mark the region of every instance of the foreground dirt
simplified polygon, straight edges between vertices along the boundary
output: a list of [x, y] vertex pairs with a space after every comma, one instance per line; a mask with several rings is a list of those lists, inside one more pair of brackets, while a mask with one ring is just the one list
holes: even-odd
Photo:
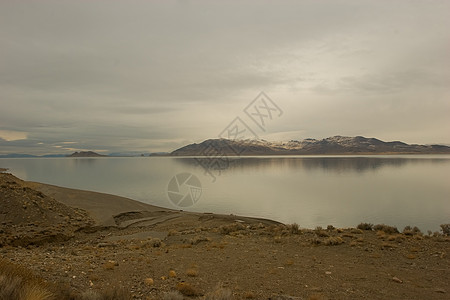
[[[120, 212], [112, 216], [113, 226], [102, 225], [100, 221], [111, 222], [106, 215], [89, 214], [96, 223], [83, 214], [81, 200], [75, 210], [86, 218], [72, 230], [73, 237], [67, 240], [47, 240], [41, 243], [18, 246], [11, 243], [5, 243], [0, 249], [0, 258], [31, 269], [47, 281], [60, 283], [76, 294], [82, 294], [89, 290], [106, 290], [114, 286], [121, 286], [135, 299], [215, 299], [212, 293], [220, 288], [231, 293], [229, 297], [219, 299], [450, 299], [450, 268], [449, 253], [450, 239], [444, 235], [425, 236], [419, 233], [400, 234], [369, 230], [328, 228], [315, 230], [299, 229], [294, 225], [284, 225], [273, 221], [241, 217], [180, 212], [154, 207], [144, 211]], [[15, 184], [30, 188], [24, 191], [31, 194], [45, 190], [52, 195], [52, 187], [20, 182]], [[1, 225], [1, 233], [7, 242], [11, 223], [6, 222]], [[2, 188], [0, 201], [11, 198], [9, 188]], [[72, 195], [71, 201], [76, 201], [75, 191], [71, 189]], [[53, 196], [63, 197], [64, 193], [57, 194], [53, 189]], [[127, 202], [126, 209], [134, 206], [133, 202]], [[177, 291], [181, 298], [173, 295], [170, 291]], [[29, 196], [18, 193], [17, 198]], [[106, 200], [108, 195], [101, 194]]]

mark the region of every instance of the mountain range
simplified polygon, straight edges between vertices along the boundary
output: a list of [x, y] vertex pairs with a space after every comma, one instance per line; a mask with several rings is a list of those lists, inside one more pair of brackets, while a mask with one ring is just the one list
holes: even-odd
[[334, 136], [319, 140], [310, 138], [299, 141], [293, 140], [286, 142], [271, 142], [263, 140], [239, 140], [217, 139], [209, 139], [197, 144], [190, 144], [174, 151], [169, 155], [176, 156], [210, 156], [269, 155], [330, 155], [339, 154], [343, 155], [358, 154], [450, 154], [450, 147], [443, 145], [428, 145], [408, 144], [398, 141], [385, 142], [375, 138], [368, 138], [360, 136], [352, 137], [338, 136]]

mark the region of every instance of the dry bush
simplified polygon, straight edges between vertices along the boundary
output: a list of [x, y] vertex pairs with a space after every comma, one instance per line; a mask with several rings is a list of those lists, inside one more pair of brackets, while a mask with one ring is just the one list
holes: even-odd
[[294, 224], [287, 225], [288, 229], [291, 234], [299, 234], [300, 232], [299, 225], [296, 223], [292, 223]]
[[442, 224], [440, 225], [443, 235], [450, 236], [450, 224]]
[[313, 239], [312, 237], [311, 243], [314, 245], [320, 245], [322, 243], [321, 239], [320, 239], [316, 237], [314, 237]]
[[219, 230], [220, 232], [221, 233], [226, 235], [236, 231], [245, 230], [246, 228], [246, 226], [241, 223], [237, 222], [234, 223], [220, 226]]
[[373, 227], [373, 229], [376, 231], [381, 231], [387, 234], [395, 234], [399, 233], [398, 229], [395, 227], [383, 224], [378, 224]]
[[362, 234], [363, 232], [363, 230], [356, 228], [352, 228], [351, 230], [350, 228], [350, 233], [355, 234]]
[[344, 241], [341, 237], [330, 237], [326, 239], [323, 242], [324, 244], [328, 246], [339, 245], [345, 242]]
[[370, 223], [360, 223], [357, 227], [357, 229], [371, 231], [373, 230], [373, 227], [374, 225]]
[[186, 282], [181, 282], [177, 284], [176, 289], [182, 294], [186, 296], [201, 296], [201, 294], [198, 290], [197, 288]]
[[403, 230], [403, 234], [405, 235], [409, 235], [411, 236], [416, 235], [420, 235], [422, 234], [421, 230], [417, 227], [415, 225], [412, 229], [412, 227], [408, 225], [409, 226], [406, 226]]
[[198, 270], [194, 268], [191, 268], [186, 270], [186, 275], [190, 277], [194, 277], [198, 276]]
[[322, 237], [329, 237], [329, 234], [324, 230], [323, 230], [321, 226], [317, 226], [315, 230], [314, 231], [317, 236]]

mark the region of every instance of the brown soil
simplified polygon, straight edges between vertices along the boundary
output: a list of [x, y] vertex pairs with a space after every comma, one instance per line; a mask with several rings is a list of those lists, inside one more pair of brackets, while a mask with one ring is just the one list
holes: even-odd
[[[184, 299], [448, 299], [450, 291], [449, 237], [441, 235], [430, 236], [412, 232], [408, 234], [389, 234], [379, 231], [352, 229], [299, 229], [295, 226], [281, 224], [273, 221], [235, 216], [180, 212], [143, 204], [132, 200], [109, 195], [67, 189], [21, 181], [8, 174], [0, 174], [1, 189], [0, 197], [3, 222], [0, 229], [3, 245], [0, 251], [1, 258], [30, 269], [47, 281], [60, 283], [76, 294], [89, 290], [107, 290], [114, 286], [122, 286], [134, 299], [164, 299], [168, 292], [177, 290], [184, 294]], [[50, 239], [37, 243], [13, 243], [17, 225], [23, 230], [22, 234], [34, 235], [44, 229], [52, 232], [63, 228], [74, 236], [69, 239]], [[212, 298], [211, 293], [219, 288], [229, 290], [232, 295], [227, 298]], [[82, 209], [90, 213], [91, 220]]]

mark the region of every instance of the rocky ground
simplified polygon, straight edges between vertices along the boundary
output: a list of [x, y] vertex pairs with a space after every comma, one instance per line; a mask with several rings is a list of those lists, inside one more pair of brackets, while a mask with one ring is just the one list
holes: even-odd
[[[82, 210], [83, 201], [75, 202], [77, 191], [21, 181], [9, 175], [0, 174], [0, 198], [2, 210], [0, 261], [26, 267], [47, 282], [54, 283], [68, 291], [67, 299], [107, 299], [95, 296], [122, 287], [121, 293], [108, 299], [171, 299], [450, 299], [450, 265], [449, 254], [450, 238], [442, 234], [423, 234], [412, 227], [401, 233], [388, 226], [362, 226], [358, 228], [328, 228], [304, 229], [267, 220], [232, 216], [181, 212], [149, 206], [142, 210], [142, 204], [121, 200], [114, 196], [95, 193], [81, 194], [80, 199], [96, 198], [106, 200], [110, 196], [112, 211], [111, 219], [107, 217], [107, 206], [101, 211]], [[61, 239], [16, 239], [15, 236], [41, 234], [43, 229], [53, 233], [62, 230], [67, 238]], [[78, 208], [69, 206], [63, 202], [77, 203]], [[31, 223], [35, 225], [20, 225], [21, 231], [16, 230], [14, 226]], [[54, 219], [54, 228], [48, 225]], [[141, 209], [132, 210], [134, 204]], [[63, 199], [65, 195], [70, 195], [69, 199]], [[41, 209], [30, 209], [35, 205]]]

